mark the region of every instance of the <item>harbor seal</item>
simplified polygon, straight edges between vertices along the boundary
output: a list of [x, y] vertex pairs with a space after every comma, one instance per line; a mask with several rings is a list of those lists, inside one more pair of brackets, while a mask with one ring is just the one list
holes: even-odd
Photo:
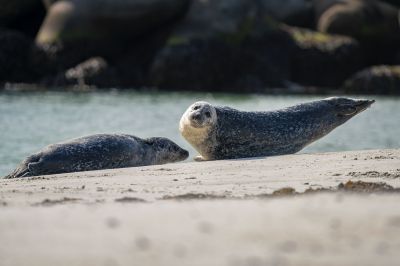
[[179, 128], [182, 135], [201, 155], [197, 160], [211, 160], [269, 156], [296, 153], [309, 144], [326, 135], [334, 129], [370, 106], [375, 100], [359, 100], [346, 98], [333, 97], [321, 100], [309, 102], [278, 110], [263, 112], [246, 112], [226, 107], [214, 106], [206, 102], [197, 102], [191, 105], [182, 116]]
[[184, 160], [188, 157], [189, 153], [167, 138], [155, 137], [154, 138], [142, 139], [135, 136], [123, 134], [98, 134], [78, 138], [55, 144], [49, 145], [38, 152], [29, 156], [10, 174], [4, 178], [11, 178], [53, 174], [84, 171], [130, 167], [161, 164], [180, 161]]

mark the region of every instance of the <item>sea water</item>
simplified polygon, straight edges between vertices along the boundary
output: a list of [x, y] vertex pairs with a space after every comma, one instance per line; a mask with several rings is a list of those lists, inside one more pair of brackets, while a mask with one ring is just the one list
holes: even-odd
[[[108, 90], [109, 91], [88, 92], [0, 92], [0, 177], [8, 173], [26, 156], [39, 150], [46, 145], [81, 136], [98, 133], [122, 133], [131, 134], [144, 138], [155, 136], [163, 136], [169, 138], [190, 151], [190, 159], [197, 155], [195, 150], [181, 137], [178, 128], [180, 118], [189, 105], [196, 101], [202, 100], [219, 105], [226, 105], [242, 110], [270, 110], [290, 106], [298, 103], [325, 98], [325, 96], [287, 96], [220, 94], [122, 91]], [[371, 108], [356, 116], [323, 138], [304, 149], [300, 153], [322, 152], [369, 149], [388, 148], [400, 148], [400, 97], [362, 96], [352, 96], [356, 98], [376, 99]]]

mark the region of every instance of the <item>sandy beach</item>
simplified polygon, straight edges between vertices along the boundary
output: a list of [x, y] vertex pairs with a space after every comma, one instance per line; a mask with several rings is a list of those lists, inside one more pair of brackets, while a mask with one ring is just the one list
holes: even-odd
[[190, 162], [155, 166], [86, 172], [0, 181], [0, 265], [232, 265], [398, 265], [400, 258], [400, 204], [400, 149], [290, 155], [255, 159], [202, 162]]

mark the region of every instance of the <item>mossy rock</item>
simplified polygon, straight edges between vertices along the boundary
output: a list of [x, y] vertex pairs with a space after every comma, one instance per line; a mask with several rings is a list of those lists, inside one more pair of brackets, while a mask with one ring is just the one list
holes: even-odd
[[140, 0], [69, 0], [67, 1], [57, 1], [51, 4], [43, 24], [36, 38], [36, 42], [41, 46], [58, 46], [60, 43], [64, 50], [69, 50], [76, 54], [77, 60], [68, 65], [68, 68], [92, 56], [101, 56], [112, 59], [124, 53], [141, 40], [163, 28], [168, 30], [170, 24], [179, 18], [186, 9], [189, 0], [171, 0], [167, 1], [161, 0], [152, 1]]
[[399, 10], [390, 4], [378, 1], [349, 0], [342, 2], [338, 2], [325, 11], [321, 16], [318, 22], [318, 30], [322, 32], [350, 36], [362, 42], [371, 43], [385, 43], [400, 42]]
[[295, 49], [292, 51], [291, 64], [292, 81], [307, 86], [335, 87], [340, 86], [345, 79], [362, 67], [362, 56], [359, 44], [353, 39], [348, 37], [315, 32], [310, 30], [292, 27], [283, 27], [284, 30], [289, 33], [295, 43]]
[[259, 11], [253, 1], [244, 1], [238, 0], [230, 3], [226, 0], [216, 0], [208, 2], [195, 1], [184, 20], [180, 23], [172, 34], [164, 47], [156, 56], [151, 68], [149, 80], [151, 85], [173, 89], [212, 90], [224, 90], [244, 92], [255, 91], [267, 91], [271, 88], [284, 87], [293, 82], [303, 85], [310, 86], [337, 87], [341, 85], [345, 79], [362, 67], [361, 55], [359, 45], [357, 41], [349, 37], [327, 34], [285, 25]]
[[289, 59], [292, 42], [288, 35], [280, 29], [280, 23], [258, 11], [258, 7], [253, 1], [241, 0], [232, 1], [222, 0], [214, 1], [194, 1], [188, 13], [175, 29], [162, 49], [158, 52], [152, 65], [149, 77], [150, 84], [158, 87], [172, 89], [185, 89], [205, 91], [238, 91], [242, 92], [255, 91], [263, 91], [268, 87], [284, 87], [284, 81], [289, 78]]
[[374, 66], [360, 71], [355, 74], [345, 82], [343, 87], [347, 93], [379, 94], [400, 95], [400, 65], [393, 66], [383, 65], [379, 66]]

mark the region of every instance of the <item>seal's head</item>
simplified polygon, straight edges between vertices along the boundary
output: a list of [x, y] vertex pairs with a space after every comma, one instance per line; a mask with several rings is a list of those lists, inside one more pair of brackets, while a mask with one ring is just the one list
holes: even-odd
[[375, 102], [374, 100], [360, 99], [355, 99], [340, 97], [331, 97], [320, 101], [322, 107], [321, 111], [318, 115], [325, 119], [321, 119], [326, 122], [325, 128], [334, 128], [342, 124], [351, 118], [365, 110], [369, 107]]
[[186, 111], [182, 117], [180, 122], [180, 126], [181, 132], [183, 127], [202, 128], [207, 128], [211, 127], [216, 124], [217, 117], [216, 110], [212, 105], [208, 103], [203, 101], [199, 101], [191, 105]]
[[175, 143], [167, 138], [158, 137], [154, 137], [145, 140], [145, 143], [151, 146], [151, 148], [154, 152], [154, 164], [162, 164], [182, 161], [188, 158], [189, 154], [188, 150], [183, 149]]
[[375, 100], [358, 99], [354, 99], [341, 97], [331, 97], [324, 100], [329, 103], [331, 105], [336, 116], [341, 117], [344, 119], [348, 120], [348, 119], [365, 110], [372, 105], [375, 101]]
[[189, 107], [182, 116], [180, 122], [179, 129], [183, 137], [201, 154], [205, 154], [208, 150], [212, 149], [213, 145], [209, 143], [212, 139], [214, 129], [217, 123], [217, 114], [216, 110], [212, 105], [204, 101], [200, 101], [196, 102]]

